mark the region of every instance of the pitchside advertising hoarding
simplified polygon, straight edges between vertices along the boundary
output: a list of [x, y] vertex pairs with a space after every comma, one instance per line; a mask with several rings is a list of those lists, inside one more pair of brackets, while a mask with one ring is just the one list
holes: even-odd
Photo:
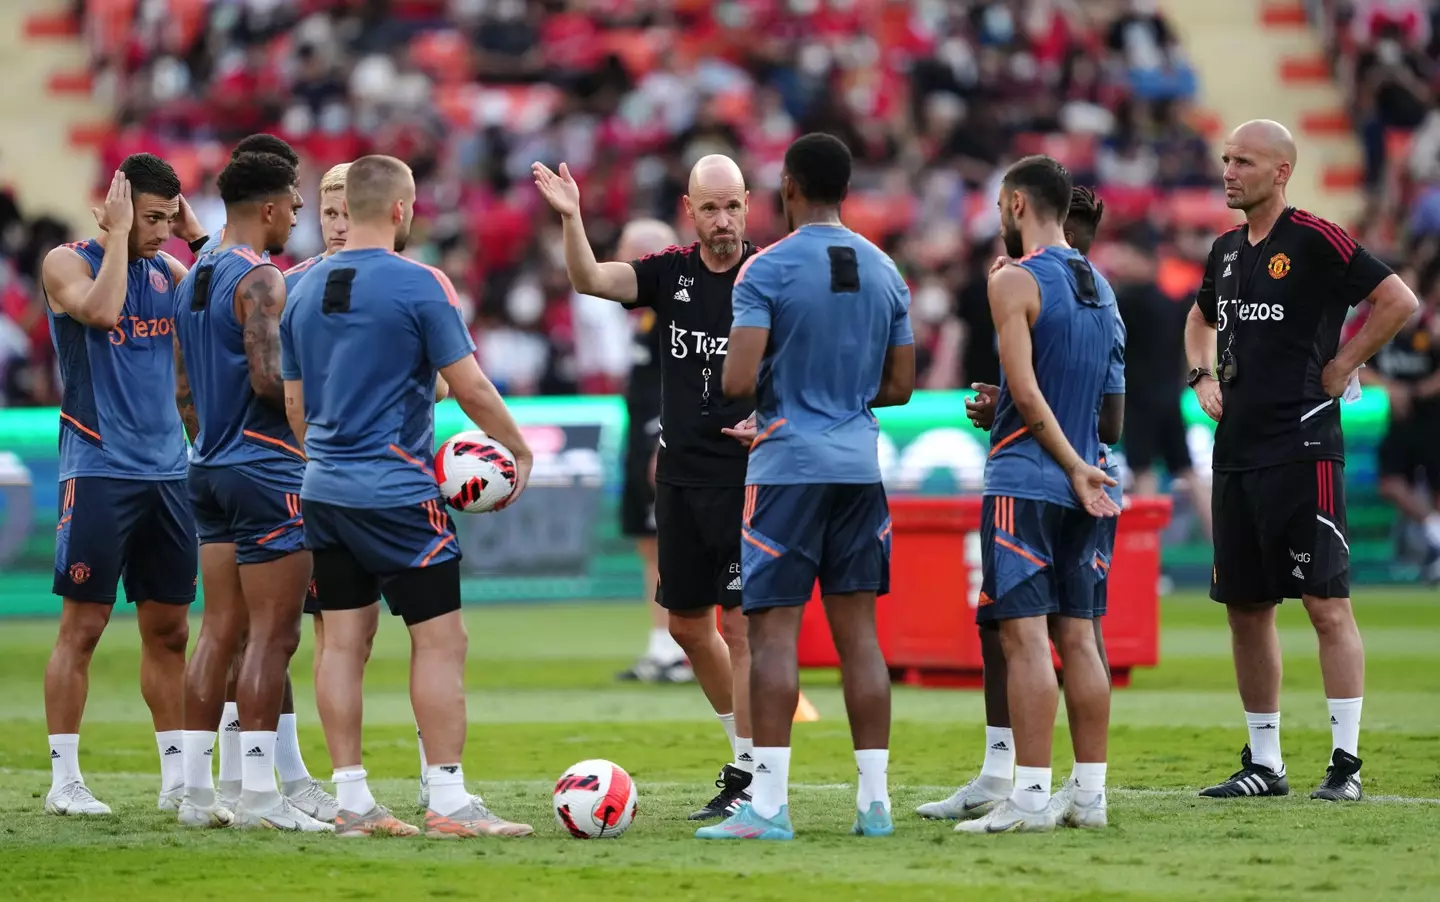
[[[626, 412], [622, 400], [614, 397], [512, 399], [511, 407], [537, 457], [531, 485], [523, 502], [498, 515], [454, 515], [464, 555], [466, 602], [550, 600], [635, 597], [640, 591], [640, 572], [631, 541], [620, 534], [618, 518]], [[50, 594], [58, 501], [58, 411], [51, 409], [0, 410], [0, 615], [54, 614], [59, 602]], [[907, 406], [877, 411], [881, 427], [879, 453], [887, 490], [893, 494], [955, 495], [980, 492], [989, 435], [973, 428], [963, 415], [967, 392], [921, 392]], [[1383, 392], [1368, 390], [1361, 401], [1343, 407], [1348, 457], [1345, 479], [1350, 505], [1352, 563], [1359, 581], [1377, 581], [1406, 576], [1395, 568], [1394, 515], [1376, 498], [1374, 450], [1384, 430], [1388, 408]], [[1184, 499], [1179, 498], [1173, 522], [1164, 535], [1164, 572], [1179, 585], [1204, 585], [1210, 572], [1210, 549]], [[1214, 427], [1188, 392], [1183, 401], [1192, 456], [1207, 469]], [[472, 427], [453, 401], [437, 405], [436, 433], [439, 440]]]

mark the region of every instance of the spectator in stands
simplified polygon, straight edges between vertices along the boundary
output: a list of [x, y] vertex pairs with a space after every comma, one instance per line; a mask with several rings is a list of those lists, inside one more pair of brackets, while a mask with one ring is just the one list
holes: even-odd
[[1435, 99], [1429, 84], [1433, 68], [1420, 49], [1407, 45], [1401, 26], [1387, 22], [1376, 29], [1373, 43], [1362, 49], [1355, 61], [1353, 74], [1354, 94], [1354, 120], [1360, 124], [1366, 164], [1366, 184], [1372, 188], [1379, 186], [1386, 161], [1386, 133], [1388, 129], [1414, 130], [1421, 124]]

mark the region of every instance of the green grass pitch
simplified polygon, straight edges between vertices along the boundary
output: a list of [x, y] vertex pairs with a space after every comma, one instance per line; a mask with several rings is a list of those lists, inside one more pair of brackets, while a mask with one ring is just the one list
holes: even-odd
[[[943, 796], [979, 768], [983, 741], [981, 696], [976, 692], [897, 689], [890, 775], [898, 835], [881, 841], [851, 837], [855, 773], [836, 674], [806, 672], [803, 685], [823, 719], [796, 727], [791, 804], [799, 836], [789, 844], [698, 842], [684, 816], [713, 793], [710, 781], [727, 755], [723, 735], [696, 687], [623, 686], [612, 681], [644, 640], [645, 616], [639, 605], [599, 604], [481, 608], [470, 613], [468, 778], [499, 812], [537, 826], [534, 838], [450, 843], [184, 830], [154, 808], [159, 775], [153, 733], [138, 690], [138, 648], [132, 620], [116, 618], [96, 655], [80, 759], [90, 787], [117, 811], [111, 819], [46, 817], [40, 808], [49, 783], [41, 678], [55, 628], [53, 622], [0, 622], [0, 872], [11, 898], [137, 900], [192, 898], [623, 900], [743, 899], [748, 902], [846, 899], [1117, 900], [1435, 899], [1440, 873], [1440, 597], [1431, 591], [1369, 590], [1355, 601], [1370, 660], [1361, 746], [1368, 801], [1342, 807], [1308, 799], [1323, 773], [1330, 736], [1312, 633], [1298, 604], [1281, 609], [1286, 668], [1282, 733], [1293, 794], [1287, 799], [1218, 802], [1196, 798], [1195, 790], [1234, 771], [1245, 737], [1221, 608], [1189, 593], [1165, 599], [1161, 667], [1137, 672], [1133, 687], [1115, 694], [1109, 776], [1111, 828], [1103, 833], [1066, 831], [1047, 836], [964, 837], [912, 815], [915, 804]], [[377, 797], [403, 815], [414, 812], [417, 763], [406, 690], [407, 644], [399, 621], [385, 621], [367, 677], [365, 762]], [[640, 790], [640, 812], [633, 829], [617, 841], [581, 842], [566, 838], [550, 814], [549, 788], [568, 764], [590, 757], [610, 758], [630, 770]], [[323, 779], [331, 772], [313, 706], [308, 634], [294, 670], [307, 763]], [[1062, 725], [1056, 743], [1057, 783], [1069, 771], [1069, 745]]]

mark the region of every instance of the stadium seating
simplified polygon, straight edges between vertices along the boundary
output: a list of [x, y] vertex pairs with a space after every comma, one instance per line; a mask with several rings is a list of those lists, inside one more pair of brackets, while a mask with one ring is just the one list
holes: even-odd
[[[54, 74], [52, 90], [109, 89], [117, 101], [110, 123], [75, 123], [71, 139], [97, 145], [96, 188], [124, 155], [145, 148], [170, 158], [209, 226], [223, 215], [211, 184], [231, 142], [253, 130], [271, 130], [289, 137], [304, 156], [307, 192], [327, 166], [372, 150], [411, 159], [421, 178], [416, 255], [448, 270], [470, 303], [476, 330], [546, 338], [549, 349], [509, 390], [565, 392], [610, 384], [575, 370], [568, 330], [570, 297], [551, 249], [555, 225], [528, 185], [529, 160], [568, 161], [584, 184], [590, 234], [607, 253], [624, 219], [643, 214], [676, 215], [687, 161], [711, 149], [735, 154], [753, 183], [751, 237], [764, 244], [783, 228], [773, 196], [782, 150], [801, 130], [824, 129], [844, 136], [858, 157], [855, 187], [845, 215], [855, 228], [892, 251], [913, 284], [938, 281], [954, 300], [977, 275], [995, 230], [994, 174], [1019, 153], [1042, 152], [1062, 158], [1107, 201], [1107, 236], [1143, 241], [1173, 272], [1193, 273], [1194, 253], [1176, 234], [1210, 231], [1228, 221], [1206, 144], [1219, 120], [1183, 95], [1195, 78], [1182, 68], [1164, 80], [1136, 69], [1119, 34], [1128, 5], [1029, 3], [1018, 17], [985, 0], [925, 6], [892, 0], [837, 4], [717, 3], [491, 4], [483, 15], [444, 0], [393, 0], [389, 4], [315, 0], [286, 4], [208, 4], [200, 0], [82, 0], [70, 25], [91, 51], [88, 71]], [[1429, 34], [1405, 3], [1353, 4], [1317, 3], [1338, 59], [1353, 59], [1399, 8], [1414, 35]], [[1395, 221], [1419, 189], [1404, 159], [1409, 131], [1387, 131], [1371, 200]], [[932, 385], [968, 375], [939, 337], [961, 313], [954, 302], [919, 326]], [[314, 252], [318, 236], [311, 206], [291, 243], [295, 256]], [[510, 302], [530, 286], [539, 286], [546, 301], [539, 317]], [[49, 15], [34, 28], [64, 33], [67, 22]], [[1172, 276], [1166, 291], [1191, 289]]]

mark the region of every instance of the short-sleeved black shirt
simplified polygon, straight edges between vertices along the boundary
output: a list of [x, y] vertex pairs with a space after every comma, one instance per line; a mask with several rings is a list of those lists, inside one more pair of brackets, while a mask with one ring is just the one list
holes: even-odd
[[1223, 413], [1216, 430], [1212, 467], [1220, 471], [1246, 470], [1308, 460], [1345, 460], [1339, 401], [1328, 396], [1322, 387], [1322, 369], [1337, 353], [1341, 331], [1348, 309], [1368, 297], [1392, 271], [1336, 225], [1302, 210], [1287, 207], [1267, 237], [1252, 245], [1245, 225], [1219, 235], [1212, 246], [1197, 303], [1206, 320], [1218, 328], [1218, 358], [1233, 348], [1237, 371], [1235, 381], [1221, 386]]
[[628, 306], [654, 309], [660, 372], [661, 439], [655, 481], [682, 486], [744, 486], [748, 449], [720, 431], [747, 417], [753, 410], [753, 400], [727, 401], [720, 387], [732, 320], [731, 294], [739, 269], [757, 249], [747, 241], [735, 266], [724, 272], [712, 272], [702, 261], [698, 242], [684, 247], [675, 247], [632, 261], [638, 285], [637, 300]]

